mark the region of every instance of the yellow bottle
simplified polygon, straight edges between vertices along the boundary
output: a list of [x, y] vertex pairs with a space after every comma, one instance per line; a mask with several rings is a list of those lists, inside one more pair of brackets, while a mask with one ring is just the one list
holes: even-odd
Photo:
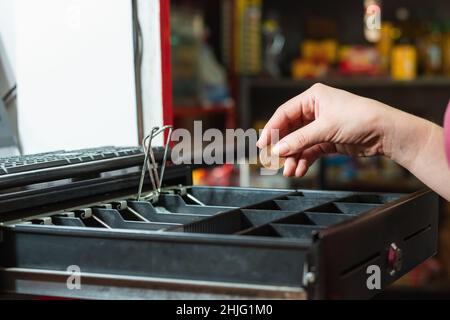
[[411, 80], [415, 79], [417, 75], [417, 52], [415, 47], [411, 45], [407, 44], [400, 44], [395, 46], [392, 50], [391, 67], [391, 77], [395, 80], [403, 80], [401, 81]]
[[450, 22], [446, 25], [446, 29], [443, 36], [442, 52], [443, 64], [443, 74], [450, 77]]
[[383, 71], [388, 74], [389, 68], [391, 56], [391, 52], [393, 44], [394, 30], [392, 23], [386, 22], [382, 22], [381, 36], [380, 40], [376, 46], [380, 54]]

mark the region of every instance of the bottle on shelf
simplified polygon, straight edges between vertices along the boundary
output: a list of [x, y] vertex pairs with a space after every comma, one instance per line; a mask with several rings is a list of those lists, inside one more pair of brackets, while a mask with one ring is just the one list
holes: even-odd
[[425, 75], [437, 75], [442, 73], [443, 62], [442, 59], [442, 36], [441, 31], [437, 23], [431, 24], [425, 44], [425, 58], [424, 69]]
[[380, 55], [382, 72], [384, 73], [388, 73], [389, 67], [390, 65], [391, 53], [393, 45], [393, 30], [394, 28], [391, 22], [384, 22], [381, 24], [380, 39], [376, 45], [378, 51]]
[[444, 25], [442, 36], [442, 49], [443, 75], [450, 77], [450, 21]]
[[404, 7], [400, 7], [396, 13], [397, 20], [396, 27], [396, 39], [394, 47], [392, 48], [391, 59], [391, 75], [394, 80], [413, 80], [417, 75], [417, 49], [413, 43], [414, 31], [410, 18], [410, 13], [408, 9]]

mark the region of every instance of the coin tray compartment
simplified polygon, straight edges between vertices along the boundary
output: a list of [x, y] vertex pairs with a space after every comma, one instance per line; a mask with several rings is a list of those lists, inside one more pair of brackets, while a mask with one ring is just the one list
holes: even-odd
[[221, 213], [193, 222], [175, 230], [181, 230], [185, 232], [218, 234], [234, 234], [246, 236], [268, 236], [290, 238], [311, 239], [313, 232], [340, 223], [353, 219], [360, 215], [382, 206], [387, 201], [396, 200], [396, 195], [354, 194], [337, 193], [307, 192], [298, 191], [283, 195], [230, 212]]
[[332, 225], [353, 219], [359, 215], [381, 206], [385, 203], [396, 199], [397, 195], [359, 194], [340, 192], [327, 192], [231, 188], [193, 187], [185, 188], [186, 193], [168, 193], [160, 194], [156, 202], [147, 200], [123, 199], [127, 204], [122, 208], [112, 206], [108, 207], [97, 206], [92, 208], [92, 217], [84, 218], [73, 216], [55, 215], [51, 217], [51, 224], [58, 226], [126, 230], [158, 231], [191, 233], [232, 234], [239, 236], [253, 236], [309, 239], [313, 231], [317, 231]]
[[[152, 199], [148, 193], [138, 202], [132, 192], [90, 201], [58, 204], [57, 210], [30, 211], [25, 220], [15, 220], [3, 227], [0, 259], [1, 265], [17, 269], [45, 270], [44, 276], [49, 272], [64, 272], [68, 265], [78, 264], [85, 273], [93, 275], [100, 274], [113, 278], [126, 277], [156, 279], [160, 285], [160, 279], [170, 280], [170, 285], [179, 280], [183, 282], [221, 284], [221, 288], [273, 287], [278, 292], [283, 288], [306, 289], [312, 298], [325, 297], [338, 292], [344, 297], [360, 296], [361, 291], [369, 297], [374, 293], [366, 293], [366, 287], [352, 288], [366, 274], [363, 267], [375, 256], [383, 258], [387, 247], [394, 239], [404, 250], [405, 269], [397, 276], [403, 275], [435, 252], [434, 241], [437, 236], [437, 208], [433, 207], [434, 199], [430, 193], [419, 193], [411, 195], [395, 195], [296, 190], [275, 190], [242, 188], [194, 187], [167, 188], [159, 197]], [[305, 267], [320, 268], [319, 283], [313, 287], [304, 287]], [[377, 237], [393, 220], [398, 226], [383, 238]], [[322, 288], [323, 279], [333, 279], [324, 283], [328, 286], [326, 292], [314, 291]], [[333, 252], [341, 252], [337, 258]], [[412, 213], [414, 219], [408, 220]], [[84, 211], [92, 214], [80, 214]], [[401, 198], [405, 200], [393, 202]]]

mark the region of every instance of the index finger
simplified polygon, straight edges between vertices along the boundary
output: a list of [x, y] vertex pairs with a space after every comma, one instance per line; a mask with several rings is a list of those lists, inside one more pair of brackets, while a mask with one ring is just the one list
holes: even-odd
[[273, 130], [278, 130], [280, 139], [287, 135], [289, 132], [291, 127], [297, 127], [308, 121], [312, 121], [315, 117], [314, 98], [311, 88], [291, 99], [278, 108], [274, 114], [265, 126], [257, 143], [258, 148], [262, 148], [272, 143], [272, 134]]

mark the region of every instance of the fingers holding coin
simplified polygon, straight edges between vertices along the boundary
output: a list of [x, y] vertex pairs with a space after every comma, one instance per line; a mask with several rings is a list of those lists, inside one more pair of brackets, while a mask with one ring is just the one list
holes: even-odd
[[282, 168], [285, 164], [286, 158], [278, 156], [272, 152], [272, 145], [267, 145], [260, 150], [259, 159], [264, 168], [271, 170], [275, 170], [276, 171]]

